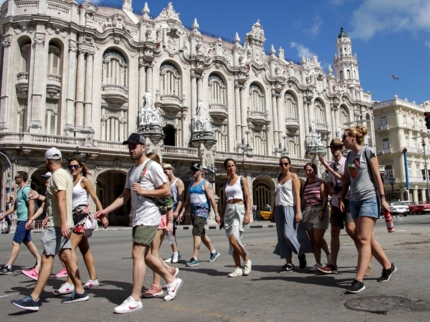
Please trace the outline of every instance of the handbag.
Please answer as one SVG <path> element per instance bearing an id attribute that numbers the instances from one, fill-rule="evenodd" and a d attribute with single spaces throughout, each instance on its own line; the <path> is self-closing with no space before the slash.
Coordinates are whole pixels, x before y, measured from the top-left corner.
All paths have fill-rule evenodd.
<path id="1" fill-rule="evenodd" d="M 83 223 L 84 233 L 83 231 L 84 236 L 88 238 L 92 236 L 93 232 L 98 226 L 97 220 L 90 214 L 86 217 L 84 224 Z"/>

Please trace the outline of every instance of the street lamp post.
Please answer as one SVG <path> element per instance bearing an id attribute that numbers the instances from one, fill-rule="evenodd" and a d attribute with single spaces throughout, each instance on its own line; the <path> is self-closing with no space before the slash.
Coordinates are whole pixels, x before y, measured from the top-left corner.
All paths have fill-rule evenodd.
<path id="1" fill-rule="evenodd" d="M 391 200 L 392 202 L 394 199 L 394 186 L 396 182 L 396 178 L 391 174 L 389 178 L 389 183 L 391 186 L 392 187 Z"/>
<path id="2" fill-rule="evenodd" d="M 424 139 L 422 140 L 423 152 L 425 166 L 425 170 L 426 184 L 426 201 L 428 202 L 430 201 L 429 194 L 429 180 L 428 175 L 427 164 L 425 150 L 426 144 L 424 140 Z"/>

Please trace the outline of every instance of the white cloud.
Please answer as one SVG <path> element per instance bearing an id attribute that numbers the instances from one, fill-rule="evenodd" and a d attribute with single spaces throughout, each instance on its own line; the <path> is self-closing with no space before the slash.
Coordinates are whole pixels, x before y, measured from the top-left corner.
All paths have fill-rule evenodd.
<path id="1" fill-rule="evenodd" d="M 353 30 L 350 33 L 351 37 L 355 37 L 365 40 L 372 38 L 377 33 L 389 33 L 405 31 L 409 31 L 413 32 L 420 31 L 430 31 L 430 19 L 427 18 L 430 16 L 430 0 L 365 0 L 353 14 L 352 21 Z"/>
<path id="2" fill-rule="evenodd" d="M 290 44 L 290 48 L 295 48 L 297 51 L 297 55 L 300 59 L 301 58 L 304 56 L 310 58 L 312 58 L 315 54 L 308 48 L 302 45 L 295 42 L 291 42 Z"/>
<path id="3" fill-rule="evenodd" d="M 322 25 L 323 21 L 321 17 L 317 15 L 315 18 L 313 25 L 308 29 L 306 31 L 310 33 L 313 36 L 317 36 L 319 34 L 321 25 Z"/>
<path id="4" fill-rule="evenodd" d="M 333 5 L 341 5 L 347 0 L 329 0 L 329 3 Z"/>
<path id="5" fill-rule="evenodd" d="M 426 41 L 425 43 L 425 47 L 426 46 L 430 48 L 430 41 Z"/>

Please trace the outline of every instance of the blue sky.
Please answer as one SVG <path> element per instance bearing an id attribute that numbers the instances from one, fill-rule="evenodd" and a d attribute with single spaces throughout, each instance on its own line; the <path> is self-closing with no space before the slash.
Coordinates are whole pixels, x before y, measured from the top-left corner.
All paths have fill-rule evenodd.
<path id="1" fill-rule="evenodd" d="M 302 55 L 317 55 L 325 71 L 329 64 L 333 65 L 333 57 L 336 51 L 335 44 L 340 27 L 344 28 L 353 41 L 353 50 L 358 56 L 361 84 L 365 91 L 371 91 L 374 100 L 382 101 L 391 99 L 396 93 L 400 98 L 421 103 L 430 99 L 429 87 L 430 83 L 430 0 L 263 0 L 211 0 L 172 0 L 175 11 L 180 13 L 182 24 L 191 26 L 196 17 L 201 30 L 224 38 L 233 39 L 237 31 L 242 42 L 246 33 L 250 31 L 253 24 L 259 19 L 264 29 L 266 40 L 265 47 L 268 51 L 273 43 L 276 50 L 281 46 L 285 51 L 285 56 L 299 62 Z M 147 1 L 152 16 L 158 16 L 162 9 L 167 6 L 168 1 Z M 121 6 L 123 0 L 92 0 L 93 3 Z M 140 14 L 145 1 L 141 0 L 133 0 L 134 11 Z M 391 75 L 399 76 L 399 80 L 393 82 Z"/>

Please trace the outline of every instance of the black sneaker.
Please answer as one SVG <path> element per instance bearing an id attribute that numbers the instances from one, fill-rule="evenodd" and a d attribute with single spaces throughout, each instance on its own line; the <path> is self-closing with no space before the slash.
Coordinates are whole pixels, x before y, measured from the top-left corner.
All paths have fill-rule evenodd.
<path id="1" fill-rule="evenodd" d="M 77 302 L 86 301 L 90 298 L 89 297 L 86 292 L 85 290 L 82 294 L 76 293 L 78 292 L 73 292 L 70 297 L 65 298 L 60 302 L 64 304 L 65 304 Z"/>
<path id="2" fill-rule="evenodd" d="M 302 269 L 306 268 L 307 265 L 306 256 L 305 254 L 302 254 L 298 256 L 299 261 L 300 265 L 300 269 Z"/>
<path id="3" fill-rule="evenodd" d="M 29 295 L 20 300 L 12 300 L 11 303 L 16 306 L 22 309 L 27 310 L 34 311 L 38 311 L 41 305 L 41 301 L 34 301 L 32 297 Z"/>
<path id="4" fill-rule="evenodd" d="M 387 270 L 388 269 L 384 269 L 383 268 L 381 277 L 376 280 L 379 282 L 384 282 L 389 281 L 393 273 L 397 271 L 397 266 L 396 268 L 392 262 L 391 267 L 391 268 Z"/>
<path id="5" fill-rule="evenodd" d="M 11 267 L 9 267 L 5 265 L 3 265 L 0 270 L 0 274 L 7 275 L 8 275 L 12 273 Z"/>
<path id="6" fill-rule="evenodd" d="M 355 294 L 360 292 L 364 290 L 365 288 L 365 287 L 364 283 L 360 282 L 359 281 L 355 279 L 347 289 L 347 292 Z"/>
<path id="7" fill-rule="evenodd" d="M 284 271 L 292 271 L 296 268 L 295 267 L 293 264 L 289 263 L 285 264 L 284 266 L 282 266 L 281 270 Z"/>
<path id="8" fill-rule="evenodd" d="M 220 255 L 221 254 L 217 251 L 214 252 L 216 253 L 211 253 L 211 255 L 209 261 L 209 262 L 213 262 L 216 261 L 216 260 Z"/>

